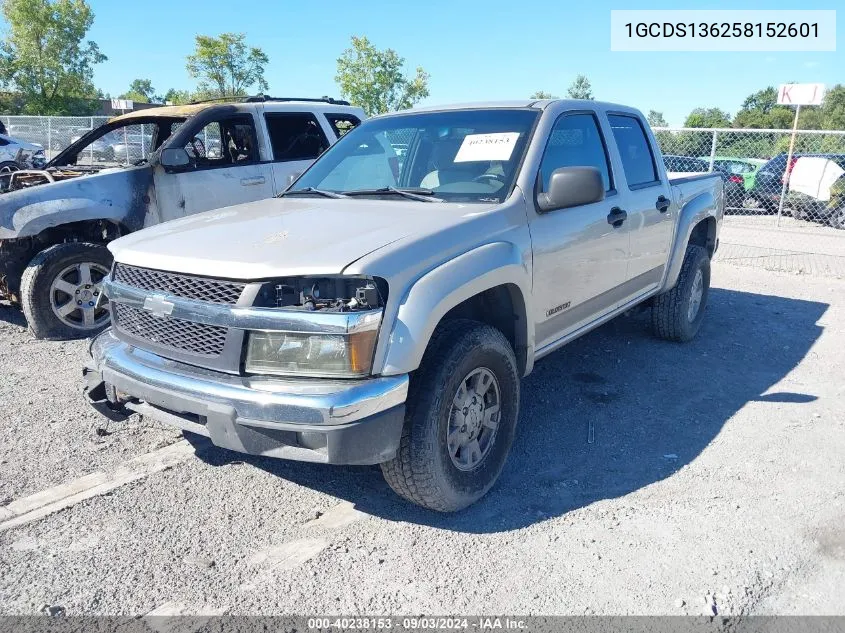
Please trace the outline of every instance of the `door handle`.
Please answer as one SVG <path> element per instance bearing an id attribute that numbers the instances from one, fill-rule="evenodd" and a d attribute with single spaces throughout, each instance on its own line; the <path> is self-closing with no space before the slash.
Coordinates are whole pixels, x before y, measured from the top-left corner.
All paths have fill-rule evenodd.
<path id="1" fill-rule="evenodd" d="M 613 207 L 607 217 L 607 222 L 615 228 L 621 227 L 624 222 L 627 218 L 627 212 L 618 207 Z"/>
<path id="2" fill-rule="evenodd" d="M 240 182 L 242 186 L 250 186 L 264 184 L 266 179 L 262 176 L 258 176 L 260 177 L 242 178 Z"/>
<path id="3" fill-rule="evenodd" d="M 656 208 L 662 213 L 666 213 L 671 203 L 669 199 L 662 195 L 657 198 L 656 204 Z"/>

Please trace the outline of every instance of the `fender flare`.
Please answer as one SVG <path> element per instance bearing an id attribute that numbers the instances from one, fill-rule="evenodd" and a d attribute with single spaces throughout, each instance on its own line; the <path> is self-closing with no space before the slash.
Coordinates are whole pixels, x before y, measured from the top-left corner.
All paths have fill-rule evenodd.
<path id="1" fill-rule="evenodd" d="M 717 221 L 717 227 L 720 213 L 719 199 L 710 192 L 703 192 L 686 202 L 680 210 L 675 237 L 670 254 L 666 277 L 661 291 L 668 291 L 677 284 L 688 244 L 694 228 L 702 221 L 712 217 Z"/>
<path id="2" fill-rule="evenodd" d="M 503 285 L 515 286 L 522 295 L 521 305 L 514 308 L 522 313 L 515 329 L 518 347 L 525 346 L 527 353 L 525 374 L 529 373 L 533 365 L 534 329 L 525 301 L 530 295 L 531 278 L 529 265 L 525 262 L 518 247 L 509 242 L 495 242 L 475 248 L 441 264 L 415 281 L 405 293 L 401 300 L 391 328 L 381 374 L 388 375 L 407 373 L 418 368 L 429 341 L 436 327 L 447 312 L 462 302 L 486 290 Z"/>

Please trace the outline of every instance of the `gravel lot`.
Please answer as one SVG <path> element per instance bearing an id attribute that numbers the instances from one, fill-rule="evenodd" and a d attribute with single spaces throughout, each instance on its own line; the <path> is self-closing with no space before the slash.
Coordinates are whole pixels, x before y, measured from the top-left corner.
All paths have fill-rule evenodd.
<path id="1" fill-rule="evenodd" d="M 457 516 L 437 515 L 406 504 L 391 493 L 377 468 L 340 468 L 250 458 L 211 447 L 193 438 L 197 451 L 175 465 L 30 523 L 0 531 L 0 614 L 37 614 L 45 605 L 62 606 L 67 614 L 139 614 L 163 607 L 190 612 L 264 613 L 775 614 L 845 614 L 840 588 L 845 587 L 845 361 L 845 280 L 774 272 L 716 262 L 709 310 L 698 340 L 683 346 L 653 340 L 643 315 L 620 318 L 541 362 L 524 384 L 520 427 L 511 457 L 497 487 L 483 501 Z M 81 400 L 78 381 L 87 343 L 35 342 L 25 333 L 18 312 L 0 308 L 0 505 L 97 471 L 112 472 L 129 459 L 180 441 L 179 434 L 137 419 L 96 432 L 101 421 Z"/>

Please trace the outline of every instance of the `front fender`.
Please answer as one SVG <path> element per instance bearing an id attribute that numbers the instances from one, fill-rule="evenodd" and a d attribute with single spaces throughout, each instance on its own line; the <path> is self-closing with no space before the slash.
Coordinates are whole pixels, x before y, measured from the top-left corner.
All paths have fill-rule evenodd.
<path id="1" fill-rule="evenodd" d="M 411 286 L 402 299 L 390 332 L 385 360 L 381 373 L 387 375 L 406 373 L 417 369 L 436 326 L 447 312 L 472 296 L 499 285 L 510 284 L 518 287 L 524 300 L 530 296 L 530 271 L 518 247 L 512 243 L 496 242 L 475 248 L 444 263 L 422 276 Z M 524 344 L 528 351 L 526 374 L 533 365 L 534 333 L 532 320 L 522 317 L 516 326 L 524 329 L 517 334 L 519 345 Z"/>
<path id="2" fill-rule="evenodd" d="M 721 219 L 722 199 L 722 189 L 720 185 L 715 193 L 711 191 L 705 191 L 686 202 L 682 207 L 680 211 L 674 240 L 670 254 L 666 277 L 662 290 L 667 291 L 674 287 L 677 283 L 683 263 L 688 243 L 693 230 L 701 221 L 711 217 L 716 220 L 717 226 Z"/>
<path id="3" fill-rule="evenodd" d="M 151 173 L 148 168 L 137 168 L 80 177 L 10 192 L 0 196 L 0 239 L 8 239 L 34 236 L 52 227 L 89 220 L 108 220 L 126 225 L 130 230 L 142 229 L 149 204 L 149 190 L 151 182 Z"/>

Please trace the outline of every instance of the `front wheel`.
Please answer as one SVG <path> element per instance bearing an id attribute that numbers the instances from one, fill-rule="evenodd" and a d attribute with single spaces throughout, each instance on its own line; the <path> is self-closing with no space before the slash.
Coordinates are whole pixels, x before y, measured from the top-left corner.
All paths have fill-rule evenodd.
<path id="1" fill-rule="evenodd" d="M 700 328 L 708 298 L 710 283 L 710 259 L 706 249 L 697 245 L 688 245 L 677 284 L 671 290 L 655 297 L 652 309 L 652 323 L 655 334 L 660 338 L 674 341 L 685 342 L 694 338 Z"/>
<path id="2" fill-rule="evenodd" d="M 110 310 L 106 299 L 102 294 L 102 282 L 110 270 L 112 259 L 108 250 L 101 245 L 72 242 L 53 246 L 36 255 L 24 271 L 21 281 L 21 304 L 30 329 L 37 338 L 52 339 L 67 339 L 91 336 L 105 328 L 110 323 Z"/>
<path id="3" fill-rule="evenodd" d="M 504 465 L 514 437 L 519 405 L 519 376 L 513 349 L 503 334 L 493 327 L 469 320 L 454 320 L 441 325 L 432 337 L 420 367 L 411 379 L 405 424 L 398 452 L 394 459 L 381 465 L 386 482 L 401 496 L 428 509 L 444 512 L 461 510 L 484 496 L 495 483 Z"/>

